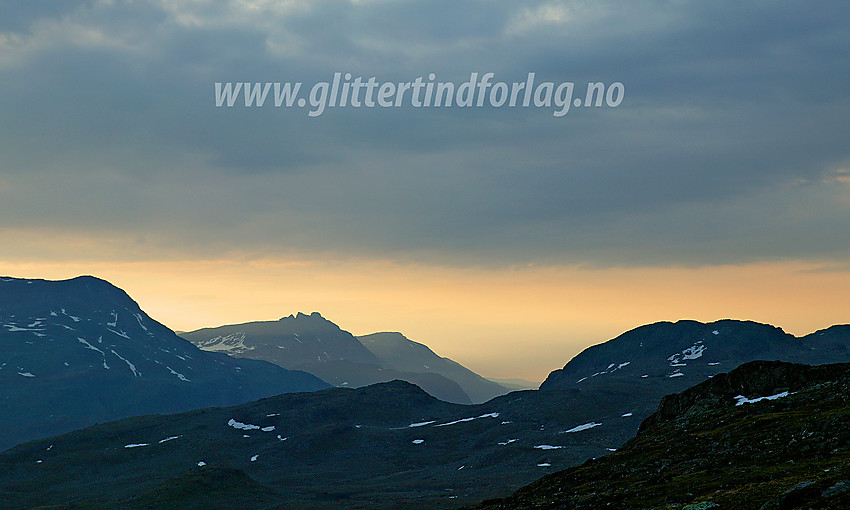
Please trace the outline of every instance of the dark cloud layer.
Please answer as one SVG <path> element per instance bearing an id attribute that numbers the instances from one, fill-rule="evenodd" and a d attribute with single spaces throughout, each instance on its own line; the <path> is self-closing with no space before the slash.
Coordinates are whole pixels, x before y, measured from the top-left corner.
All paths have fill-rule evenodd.
<path id="1" fill-rule="evenodd" d="M 701 2 L 436 2 L 432 1 L 288 2 L 114 2 L 24 2 L 2 8 L 0 39 L 0 229 L 73 229 L 102 236 L 134 231 L 164 248 L 195 254 L 235 247 L 253 253 L 314 252 L 448 263 L 720 264 L 795 258 L 846 260 L 850 246 L 850 186 L 848 182 L 850 117 L 850 38 L 844 25 L 850 6 L 843 4 Z M 471 73 L 494 72 L 502 82 L 523 81 L 529 71 L 548 81 L 624 83 L 627 97 L 618 108 L 575 108 L 560 119 L 544 108 L 330 109 L 315 119 L 299 108 L 215 108 L 213 82 L 303 81 L 306 89 L 336 72 L 399 82 L 435 73 L 439 80 L 463 83 Z"/>

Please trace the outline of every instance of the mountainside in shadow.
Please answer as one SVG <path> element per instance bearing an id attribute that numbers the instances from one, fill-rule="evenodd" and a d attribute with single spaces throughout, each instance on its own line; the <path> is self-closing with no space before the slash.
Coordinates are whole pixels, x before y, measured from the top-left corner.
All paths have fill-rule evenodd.
<path id="1" fill-rule="evenodd" d="M 609 439 L 620 445 L 627 437 L 618 437 L 617 423 L 631 420 L 603 399 L 594 403 L 592 413 L 606 424 L 606 433 L 593 439 L 575 430 L 589 407 L 580 394 L 570 391 L 529 391 L 512 393 L 479 405 L 458 405 L 437 400 L 410 383 L 396 381 L 357 389 L 337 388 L 309 393 L 286 394 L 235 407 L 206 409 L 173 415 L 131 418 L 20 445 L 0 454 L 0 494 L 7 508 L 70 504 L 141 509 L 154 500 L 157 508 L 205 508 L 184 495 L 206 485 L 204 502 L 222 490 L 222 499 L 242 504 L 234 484 L 247 487 L 246 506 L 260 501 L 288 508 L 449 508 L 482 500 L 497 491 L 515 489 L 550 471 L 552 465 L 566 467 L 604 453 Z"/>
<path id="2" fill-rule="evenodd" d="M 48 436 L 123 417 L 157 413 L 171 413 L 196 408 L 241 403 L 284 392 L 317 390 L 329 386 L 309 373 L 285 370 L 270 363 L 247 360 L 236 360 L 225 355 L 201 351 L 150 317 L 123 291 L 105 281 L 89 276 L 62 281 L 53 281 L 0 278 L 0 404 L 3 410 L 0 422 L 0 451 L 26 440 Z"/>
<path id="3" fill-rule="evenodd" d="M 763 360 L 815 364 L 850 362 L 850 326 L 839 325 L 798 338 L 772 326 L 748 321 L 723 320 L 711 323 L 691 321 L 664 322 L 642 326 L 627 332 L 610 341 L 587 348 L 574 358 L 562 369 L 552 372 L 540 387 L 540 391 L 572 389 L 588 394 L 609 395 L 623 406 L 632 406 L 633 416 L 639 421 L 650 415 L 664 395 L 682 391 L 720 373 L 727 372 L 748 361 Z M 628 431 L 631 436 L 636 432 L 635 428 Z"/>
<path id="4" fill-rule="evenodd" d="M 469 404 L 488 400 L 494 396 L 505 394 L 508 390 L 482 378 L 453 361 L 438 356 L 425 346 L 408 340 L 399 334 L 375 334 L 359 339 L 323 317 L 317 311 L 309 315 L 300 313 L 274 321 L 256 322 L 208 328 L 181 334 L 184 338 L 204 350 L 226 353 L 234 357 L 269 361 L 285 368 L 306 371 L 335 386 L 355 388 L 393 380 L 404 380 L 417 385 L 433 396 L 448 402 Z"/>
<path id="5" fill-rule="evenodd" d="M 746 362 L 756 360 L 777 360 L 811 364 L 833 363 L 841 361 L 850 361 L 850 325 L 839 325 L 798 338 L 773 326 L 747 321 L 725 320 L 709 323 L 682 320 L 675 323 L 663 322 L 642 326 L 627 332 L 610 341 L 587 348 L 574 358 L 562 369 L 552 372 L 539 389 L 601 387 L 619 382 L 648 385 L 661 388 L 668 392 L 681 390 L 720 372 L 726 372 Z"/>
<path id="6" fill-rule="evenodd" d="M 850 507 L 850 364 L 814 366 L 759 361 L 748 363 L 727 374 L 721 374 L 683 392 L 665 397 L 656 412 L 643 422 L 636 437 L 614 453 L 547 476 L 504 499 L 487 501 L 477 509 L 578 509 L 619 508 L 642 509 L 658 508 L 691 510 L 720 509 L 842 509 Z"/>
<path id="7" fill-rule="evenodd" d="M 384 367 L 411 373 L 433 373 L 438 374 L 458 383 L 464 392 L 468 395 L 472 402 L 479 403 L 485 402 L 497 396 L 508 393 L 508 389 L 492 381 L 486 379 L 449 358 L 440 357 L 425 345 L 409 340 L 400 333 L 392 332 L 384 332 L 356 337 L 362 344 L 380 359 Z"/>

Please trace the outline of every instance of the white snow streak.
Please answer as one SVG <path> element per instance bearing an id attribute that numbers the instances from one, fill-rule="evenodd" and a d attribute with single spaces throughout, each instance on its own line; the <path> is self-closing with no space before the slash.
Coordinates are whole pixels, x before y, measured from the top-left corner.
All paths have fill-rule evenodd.
<path id="1" fill-rule="evenodd" d="M 482 415 L 476 417 L 472 417 L 461 419 L 446 423 L 434 425 L 434 427 L 440 427 L 452 425 L 464 422 L 467 422 L 483 418 L 497 418 L 499 415 L 498 411 L 494 413 L 490 413 Z"/>
<path id="2" fill-rule="evenodd" d="M 120 359 L 124 361 L 129 366 L 133 373 L 135 377 L 141 377 L 141 373 L 137 371 L 137 370 L 134 364 L 129 361 L 121 356 L 116 352 L 114 350 L 110 349 L 112 353 Z"/>
<path id="3" fill-rule="evenodd" d="M 190 380 L 186 378 L 183 374 L 179 373 L 167 366 L 165 367 L 174 375 L 178 377 L 181 381 L 190 382 Z"/>
<path id="4" fill-rule="evenodd" d="M 429 421 L 419 422 L 408 425 L 408 428 L 413 428 L 420 427 L 435 423 L 437 421 L 435 420 L 431 420 Z"/>
<path id="5" fill-rule="evenodd" d="M 86 346 L 86 348 L 100 353 L 105 356 L 105 353 L 101 350 L 88 342 L 85 339 L 78 337 L 78 341 Z"/>
<path id="6" fill-rule="evenodd" d="M 568 430 L 563 431 L 562 433 L 573 433 L 582 431 L 586 430 L 602 425 L 602 423 L 592 422 L 580 425 Z"/>

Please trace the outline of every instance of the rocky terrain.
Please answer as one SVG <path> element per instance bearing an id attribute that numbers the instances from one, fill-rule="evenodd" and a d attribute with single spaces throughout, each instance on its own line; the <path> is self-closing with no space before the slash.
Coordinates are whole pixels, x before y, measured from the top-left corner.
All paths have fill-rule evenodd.
<path id="1" fill-rule="evenodd" d="M 664 398 L 656 412 L 642 422 L 638 435 L 614 453 L 547 476 L 504 499 L 486 501 L 476 509 L 680 509 L 684 510 L 723 509 L 842 509 L 850 507 L 850 364 L 809 366 L 777 362 L 751 362 L 727 374 L 721 374 L 693 388 Z"/>

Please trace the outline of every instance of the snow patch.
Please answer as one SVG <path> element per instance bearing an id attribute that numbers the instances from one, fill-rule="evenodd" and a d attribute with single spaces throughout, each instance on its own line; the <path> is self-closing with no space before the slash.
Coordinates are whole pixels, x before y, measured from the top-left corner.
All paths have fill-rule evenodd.
<path id="1" fill-rule="evenodd" d="M 111 352 L 116 356 L 123 361 L 129 366 L 135 377 L 141 377 L 141 373 L 137 371 L 137 370 L 134 364 L 129 361 L 121 356 L 116 352 L 114 350 L 110 349 Z"/>
<path id="2" fill-rule="evenodd" d="M 197 463 L 197 466 L 202 467 L 208 465 L 205 462 L 201 461 Z"/>
<path id="3" fill-rule="evenodd" d="M 259 455 L 255 455 L 250 458 L 251 463 L 252 462 L 256 462 L 258 459 Z"/>
<path id="4" fill-rule="evenodd" d="M 436 420 L 431 420 L 429 421 L 419 422 L 408 425 L 408 428 L 413 428 L 420 427 L 432 424 L 436 422 Z"/>
<path id="5" fill-rule="evenodd" d="M 440 427 L 454 425 L 459 423 L 471 421 L 484 418 L 497 418 L 499 415 L 498 411 L 494 413 L 490 413 L 481 415 L 476 417 L 472 417 L 461 419 L 446 423 L 435 425 L 433 427 Z"/>
<path id="6" fill-rule="evenodd" d="M 702 356 L 706 348 L 701 339 L 693 345 L 678 353 L 676 353 L 667 358 L 670 362 L 672 366 L 680 366 L 679 364 L 684 360 L 691 360 L 699 358 Z"/>
<path id="7" fill-rule="evenodd" d="M 540 463 L 536 465 L 539 467 L 549 467 L 552 465 L 549 463 Z"/>
<path id="8" fill-rule="evenodd" d="M 500 445 L 505 446 L 509 444 L 517 441 L 518 439 L 514 438 L 516 439 L 508 439 L 507 441 L 497 443 Z"/>
<path id="9" fill-rule="evenodd" d="M 24 377 L 34 378 L 36 376 L 30 372 L 18 372 L 18 375 L 20 375 Z"/>
<path id="10" fill-rule="evenodd" d="M 260 428 L 258 425 L 247 424 L 239 422 L 234 419 L 230 419 L 226 424 L 236 429 L 243 430 L 259 430 Z"/>
<path id="11" fill-rule="evenodd" d="M 179 373 L 167 366 L 166 367 L 171 373 L 172 374 L 178 377 L 181 381 L 190 382 L 190 380 L 186 378 L 183 374 Z"/>
<path id="12" fill-rule="evenodd" d="M 243 332 L 238 332 L 223 336 L 218 336 L 196 344 L 203 350 L 217 352 L 225 352 L 234 354 L 238 354 L 255 349 L 255 346 L 246 346 L 244 343 L 247 335 Z"/>
<path id="13" fill-rule="evenodd" d="M 78 337 L 78 341 L 83 344 L 86 348 L 100 353 L 105 356 L 105 353 L 101 350 L 88 342 L 85 339 Z"/>
<path id="14" fill-rule="evenodd" d="M 143 319 L 141 315 L 142 314 L 134 313 L 134 316 L 137 320 L 139 325 L 144 331 L 148 331 L 147 327 L 143 324 Z"/>
<path id="15" fill-rule="evenodd" d="M 556 446 L 545 444 L 541 444 L 543 445 L 538 445 L 534 446 L 534 448 L 544 450 L 548 450 L 561 449 L 565 447 L 561 446 Z"/>
<path id="16" fill-rule="evenodd" d="M 117 331 L 113 329 L 109 328 L 106 329 L 114 334 L 129 340 L 131 338 L 123 331 L 119 330 Z"/>
<path id="17" fill-rule="evenodd" d="M 589 378 L 595 377 L 600 375 L 609 374 L 614 372 L 627 366 L 632 362 L 626 361 L 618 364 L 616 363 L 610 363 L 605 370 L 598 372 L 586 377 L 584 377 L 575 382 L 576 384 L 580 383 Z"/>
<path id="18" fill-rule="evenodd" d="M 602 425 L 602 423 L 592 422 L 580 425 L 579 425 L 571 429 L 564 431 L 560 433 L 573 433 L 582 431 L 590 429 Z"/>
<path id="19" fill-rule="evenodd" d="M 135 444 L 128 444 L 123 447 L 128 449 L 131 448 L 144 447 L 149 446 L 149 443 L 139 443 Z"/>
<path id="20" fill-rule="evenodd" d="M 159 441 L 160 444 L 163 443 L 177 439 L 183 436 L 179 435 L 177 436 L 173 436 L 165 438 Z"/>
<path id="21" fill-rule="evenodd" d="M 414 444 L 420 444 L 424 443 L 424 439 L 416 439 L 411 442 Z"/>
<path id="22" fill-rule="evenodd" d="M 257 425 L 243 423 L 239 422 L 234 419 L 230 419 L 227 424 L 232 427 L 236 429 L 243 430 L 260 430 L 264 432 L 270 432 L 275 430 L 275 426 L 271 426 L 261 427 Z"/>
<path id="23" fill-rule="evenodd" d="M 750 399 L 742 395 L 734 397 L 737 401 L 736 406 L 740 406 L 744 404 L 750 403 L 754 403 L 759 402 L 765 400 L 775 400 L 780 398 L 787 397 L 793 393 L 786 391 L 771 396 L 759 397 L 754 399 Z"/>
<path id="24" fill-rule="evenodd" d="M 633 413 L 629 412 L 624 414 L 623 413 L 622 417 L 629 417 L 633 416 Z"/>
<path id="25" fill-rule="evenodd" d="M 35 331 L 42 331 L 45 329 L 43 328 L 30 328 L 32 327 L 23 328 L 11 323 L 9 324 L 4 325 L 8 330 L 10 332 L 14 332 Z"/>

